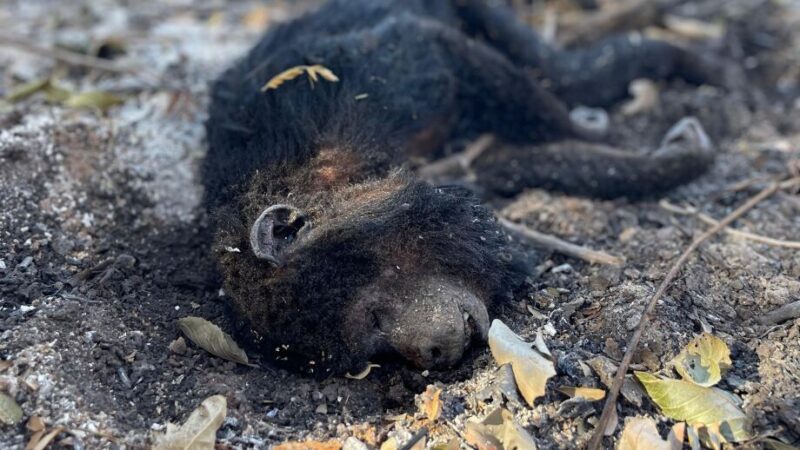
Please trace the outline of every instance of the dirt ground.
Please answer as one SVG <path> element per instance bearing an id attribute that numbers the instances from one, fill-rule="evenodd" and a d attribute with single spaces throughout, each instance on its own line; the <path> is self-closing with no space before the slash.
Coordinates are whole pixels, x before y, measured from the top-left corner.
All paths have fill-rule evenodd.
<path id="1" fill-rule="evenodd" d="M 170 351 L 169 344 L 179 336 L 176 320 L 187 315 L 204 316 L 235 336 L 244 325 L 233 320 L 208 253 L 208 239 L 196 170 L 205 149 L 203 126 L 209 81 L 254 43 L 263 25 L 290 19 L 314 2 L 260 2 L 76 0 L 69 5 L 53 0 L 7 0 L 0 4 L 0 29 L 45 46 L 57 45 L 84 52 L 120 42 L 126 52 L 113 60 L 135 69 L 130 73 L 111 73 L 55 63 L 50 58 L 0 44 L 0 97 L 30 80 L 50 77 L 74 91 L 102 90 L 122 95 L 126 102 L 103 113 L 49 104 L 41 95 L 0 107 L 0 361 L 0 390 L 15 398 L 25 414 L 19 425 L 0 427 L 0 449 L 22 449 L 30 435 L 23 424 L 32 415 L 67 430 L 54 441 L 61 448 L 148 448 L 153 433 L 185 418 L 205 397 L 222 393 L 228 400 L 228 417 L 218 433 L 218 448 L 265 448 L 286 440 L 362 437 L 375 430 L 377 438 L 410 424 L 388 420 L 394 415 L 416 413 L 414 397 L 435 381 L 443 388 L 444 418 L 457 430 L 470 417 L 481 417 L 496 404 L 497 366 L 486 348 L 475 349 L 458 368 L 447 372 L 422 372 L 396 364 L 385 365 L 363 380 L 305 378 L 270 365 L 251 352 L 257 369 L 224 362 L 191 345 L 183 355 Z M 652 148 L 668 127 L 687 114 L 698 117 L 716 143 L 720 154 L 710 174 L 665 196 L 671 204 L 694 207 L 720 219 L 765 185 L 766 180 L 785 176 L 800 156 L 800 3 L 790 0 L 702 0 L 669 2 L 668 14 L 724 26 L 724 33 L 686 42 L 699 50 L 723 59 L 732 75 L 743 79 L 733 90 L 659 83 L 660 104 L 628 117 L 618 107 L 609 111 L 614 138 Z M 538 275 L 531 278 L 529 295 L 511 301 L 500 319 L 528 340 L 540 329 L 556 357 L 558 374 L 549 385 L 605 386 L 583 363 L 599 354 L 618 362 L 645 304 L 679 253 L 707 226 L 694 217 L 667 212 L 657 201 L 598 201 L 533 190 L 511 200 L 494 204 L 502 214 L 551 234 L 626 258 L 623 268 L 600 267 L 544 251 Z M 634 362 L 639 369 L 658 371 L 697 333 L 711 330 L 731 347 L 733 365 L 720 387 L 741 397 L 758 433 L 800 443 L 800 318 L 764 326 L 755 321 L 767 312 L 800 299 L 800 252 L 724 235 L 702 246 L 659 304 Z M 575 404 L 551 388 L 534 408 L 509 405 L 541 449 L 577 448 L 589 439 L 603 402 Z M 735 224 L 736 228 L 779 239 L 800 241 L 800 195 L 786 191 L 773 195 Z M 619 401 L 619 418 L 643 414 L 657 419 L 663 431 L 669 423 L 649 400 L 633 397 Z M 648 33 L 663 33 L 663 21 L 651 24 Z M 612 447 L 620 428 L 605 444 Z"/>

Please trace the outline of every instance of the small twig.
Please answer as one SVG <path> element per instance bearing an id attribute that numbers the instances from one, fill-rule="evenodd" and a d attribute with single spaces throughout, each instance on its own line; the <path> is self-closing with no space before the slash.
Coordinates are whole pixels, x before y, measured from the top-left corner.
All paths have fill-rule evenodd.
<path id="1" fill-rule="evenodd" d="M 742 216 L 765 199 L 771 196 L 781 188 L 800 182 L 800 178 L 795 178 L 782 183 L 774 183 L 751 198 L 715 225 L 694 240 L 673 265 L 655 293 L 651 298 L 644 311 L 637 327 L 630 339 L 623 360 L 619 366 L 599 420 L 596 425 L 594 433 L 587 447 L 590 450 L 596 450 L 600 448 L 607 424 L 616 406 L 616 402 L 627 371 L 645 328 L 658 301 L 663 295 L 682 267 L 700 245 Z"/>
<path id="2" fill-rule="evenodd" d="M 748 232 L 738 230 L 727 226 L 724 231 L 733 236 L 758 242 L 773 246 L 795 249 L 800 249 L 800 241 L 789 241 L 776 239 Z M 670 203 L 666 200 L 662 200 L 659 205 L 666 210 L 677 214 L 686 215 L 693 215 L 706 224 L 714 226 L 720 222 L 717 220 L 692 208 L 684 208 Z"/>
<path id="3" fill-rule="evenodd" d="M 757 322 L 763 325 L 771 325 L 794 319 L 800 317 L 800 301 L 795 301 L 795 302 L 787 304 L 772 311 L 757 319 Z"/>
<path id="4" fill-rule="evenodd" d="M 595 264 L 602 264 L 618 266 L 624 264 L 624 259 L 604 252 L 573 244 L 553 236 L 542 233 L 520 224 L 512 222 L 502 217 L 497 218 L 499 224 L 509 231 L 548 249 Z"/>
<path id="5" fill-rule="evenodd" d="M 462 176 L 468 176 L 470 172 L 470 167 L 474 161 L 482 154 L 493 144 L 495 139 L 492 135 L 487 134 L 480 137 L 468 146 L 464 151 L 445 157 L 419 168 L 417 172 L 420 177 L 426 180 L 430 180 L 435 181 L 443 177 L 451 177 L 456 178 Z"/>
<path id="6" fill-rule="evenodd" d="M 581 13 L 564 16 L 560 24 L 559 40 L 565 45 L 590 42 L 610 34 L 626 30 L 643 28 L 657 21 L 661 13 L 661 9 L 657 3 L 649 0 L 630 0 L 622 2 L 616 2 L 596 13 L 588 14 Z"/>
<path id="7" fill-rule="evenodd" d="M 425 437 L 428 433 L 428 428 L 423 426 L 412 436 L 410 440 L 397 450 L 409 450 L 413 448 L 415 444 Z"/>
<path id="8" fill-rule="evenodd" d="M 23 51 L 41 56 L 48 57 L 63 63 L 75 66 L 80 66 L 108 72 L 128 74 L 134 74 L 138 71 L 130 67 L 124 67 L 109 61 L 59 48 L 48 48 L 39 46 L 21 38 L 4 34 L 0 34 L 0 46 L 4 46 L 13 47 Z"/>

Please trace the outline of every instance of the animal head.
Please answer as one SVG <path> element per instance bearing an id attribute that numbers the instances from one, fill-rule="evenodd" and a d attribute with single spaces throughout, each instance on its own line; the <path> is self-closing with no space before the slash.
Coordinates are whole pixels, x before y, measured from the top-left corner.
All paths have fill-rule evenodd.
<path id="1" fill-rule="evenodd" d="M 509 246 L 508 237 L 498 228 L 492 215 L 468 191 L 457 187 L 436 187 L 417 181 L 402 172 L 394 172 L 377 179 L 355 180 L 330 165 L 308 164 L 297 170 L 282 168 L 272 174 L 256 173 L 237 207 L 221 213 L 216 249 L 234 305 L 259 336 L 264 338 L 265 350 L 279 359 L 288 359 L 317 371 L 358 370 L 378 354 L 398 354 L 420 368 L 439 368 L 455 365 L 472 341 L 485 339 L 489 323 L 488 309 L 497 297 L 508 294 L 526 273 L 525 260 Z"/>

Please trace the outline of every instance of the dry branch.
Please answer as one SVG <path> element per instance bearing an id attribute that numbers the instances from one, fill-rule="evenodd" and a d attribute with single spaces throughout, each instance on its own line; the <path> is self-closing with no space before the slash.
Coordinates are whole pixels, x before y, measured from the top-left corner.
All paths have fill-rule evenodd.
<path id="1" fill-rule="evenodd" d="M 772 184 L 751 198 L 734 211 L 694 240 L 673 265 L 655 293 L 651 298 L 644 311 L 637 327 L 630 339 L 623 360 L 619 366 L 600 418 L 587 448 L 591 450 L 596 450 L 601 447 L 605 429 L 609 420 L 616 409 L 616 402 L 627 372 L 644 330 L 657 303 L 671 283 L 677 276 L 682 267 L 700 245 L 749 211 L 761 202 L 782 188 L 793 186 L 800 182 L 800 178 L 794 178 L 784 182 Z"/>
<path id="2" fill-rule="evenodd" d="M 0 46 L 12 47 L 26 52 L 50 58 L 69 65 L 78 66 L 114 73 L 135 74 L 136 70 L 130 67 L 121 66 L 113 62 L 63 49 L 42 47 L 21 38 L 4 34 L 0 34 Z"/>
<path id="3" fill-rule="evenodd" d="M 800 241 L 794 241 L 780 240 L 744 231 L 741 231 L 731 227 L 727 227 L 723 230 L 730 235 L 777 247 L 782 247 L 800 250 Z M 693 215 L 706 224 L 714 226 L 720 222 L 717 220 L 692 208 L 684 208 L 670 203 L 666 200 L 662 200 L 659 205 L 667 211 L 683 215 Z"/>
<path id="4" fill-rule="evenodd" d="M 591 249 L 564 241 L 556 237 L 539 232 L 523 225 L 512 222 L 502 217 L 498 217 L 498 223 L 511 233 L 522 237 L 536 244 L 559 253 L 586 261 L 593 264 L 602 264 L 619 266 L 625 263 L 623 259 L 604 252 Z"/>
<path id="5" fill-rule="evenodd" d="M 762 317 L 758 318 L 756 321 L 763 325 L 773 325 L 800 317 L 800 300 L 792 303 L 787 304 L 768 313 Z"/>

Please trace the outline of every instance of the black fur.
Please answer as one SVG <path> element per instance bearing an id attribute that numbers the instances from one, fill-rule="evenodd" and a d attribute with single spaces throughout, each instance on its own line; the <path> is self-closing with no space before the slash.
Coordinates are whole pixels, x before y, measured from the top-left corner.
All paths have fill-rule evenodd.
<path id="1" fill-rule="evenodd" d="M 333 0 L 316 12 L 270 30 L 257 46 L 213 85 L 208 132 L 210 150 L 204 164 L 206 202 L 218 226 L 216 249 L 236 309 L 266 341 L 265 352 L 296 353 L 327 371 L 357 368 L 377 350 L 352 338 L 345 315 L 358 292 L 391 270 L 409 279 L 432 275 L 465 283 L 488 304 L 506 296 L 528 274 L 529 262 L 511 246 L 489 211 L 461 188 L 435 187 L 417 180 L 403 166 L 412 157 L 435 159 L 451 148 L 489 131 L 499 138 L 498 154 L 482 161 L 487 173 L 519 181 L 512 185 L 485 180 L 487 188 L 508 195 L 530 186 L 542 186 L 591 195 L 634 195 L 648 157 L 632 158 L 577 145 L 577 160 L 592 162 L 583 173 L 553 162 L 547 149 L 530 154 L 526 146 L 589 136 L 569 120 L 566 104 L 608 105 L 624 96 L 628 83 L 635 78 L 679 76 L 699 82 L 710 76 L 708 68 L 681 49 L 656 41 L 616 38 L 590 49 L 563 53 L 551 49 L 506 10 L 477 0 Z M 249 253 L 248 229 L 267 205 L 289 203 L 307 213 L 314 226 L 311 237 L 290 253 L 284 267 L 272 267 Z M 340 77 L 338 84 L 322 80 L 312 85 L 305 75 L 264 93 L 259 90 L 270 78 L 292 66 L 322 64 Z M 679 162 L 663 184 L 641 184 L 646 191 L 664 190 L 695 175 L 711 160 L 705 154 L 686 171 Z M 508 157 L 537 165 L 538 170 L 508 167 Z M 611 163 L 622 168 L 615 179 L 605 175 Z M 603 57 L 607 65 L 594 64 Z"/>

